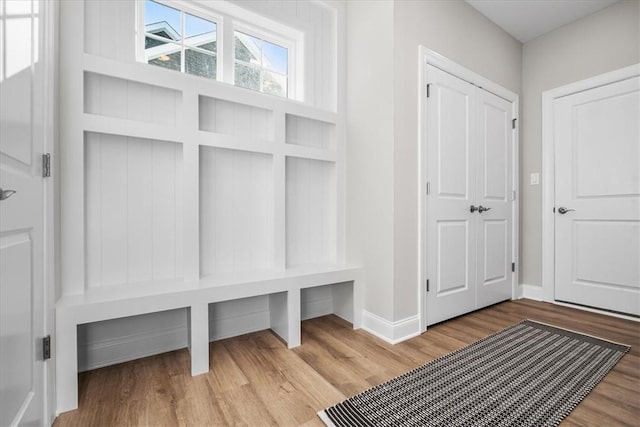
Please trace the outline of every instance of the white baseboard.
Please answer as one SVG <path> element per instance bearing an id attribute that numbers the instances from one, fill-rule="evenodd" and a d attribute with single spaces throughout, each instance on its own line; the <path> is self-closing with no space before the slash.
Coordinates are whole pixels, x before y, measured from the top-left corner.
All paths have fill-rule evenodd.
<path id="1" fill-rule="evenodd" d="M 520 284 L 520 298 L 530 299 L 538 301 L 547 301 L 545 294 L 544 288 L 540 286 L 531 285 L 527 284 Z"/>
<path id="2" fill-rule="evenodd" d="M 363 316 L 362 328 L 373 335 L 391 344 L 396 344 L 419 335 L 420 335 L 420 323 L 418 315 L 413 316 L 393 322 L 378 316 L 365 310 Z"/>

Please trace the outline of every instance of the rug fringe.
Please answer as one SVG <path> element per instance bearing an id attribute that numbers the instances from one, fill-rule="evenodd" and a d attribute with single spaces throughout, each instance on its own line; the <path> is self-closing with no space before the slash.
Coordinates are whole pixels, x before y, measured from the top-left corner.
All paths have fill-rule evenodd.
<path id="1" fill-rule="evenodd" d="M 325 411 L 326 410 L 322 410 L 322 411 L 317 412 L 318 417 L 320 418 L 327 427 L 336 427 L 334 423 L 330 420 Z"/>

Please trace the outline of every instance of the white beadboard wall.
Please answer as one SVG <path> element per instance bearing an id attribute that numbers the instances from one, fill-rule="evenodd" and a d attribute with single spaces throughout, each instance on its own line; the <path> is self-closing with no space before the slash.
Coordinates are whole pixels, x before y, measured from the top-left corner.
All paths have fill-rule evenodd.
<path id="1" fill-rule="evenodd" d="M 334 167 L 332 163 L 316 160 L 288 157 L 286 161 L 286 263 L 288 268 L 313 263 L 328 263 L 336 261 L 335 244 L 335 198 L 333 181 Z"/>
<path id="2" fill-rule="evenodd" d="M 200 258 L 201 276 L 232 272 L 267 269 L 273 267 L 272 249 L 273 245 L 273 207 L 272 156 L 267 154 L 200 146 Z"/>
<path id="3" fill-rule="evenodd" d="M 98 67 L 91 56 L 116 60 L 118 64 L 135 63 L 136 9 L 134 1 L 84 0 L 84 39 L 78 42 L 78 51 L 89 55 L 75 60 L 75 68 L 82 68 L 84 83 L 62 87 L 65 97 L 83 91 L 77 102 L 88 124 L 81 123 L 84 152 L 84 289 L 184 277 L 188 262 L 183 248 L 188 187 L 184 187 L 193 170 L 182 166 L 188 163 L 189 144 L 197 145 L 200 276 L 341 261 L 338 256 L 338 200 L 342 194 L 337 182 L 342 166 L 338 115 L 337 40 L 337 11 L 313 0 L 230 1 L 237 5 L 304 32 L 304 105 L 330 111 L 311 114 L 333 123 L 304 117 L 306 109 L 262 108 L 272 103 L 238 88 L 238 97 L 215 98 L 217 90 L 194 94 L 193 88 L 182 93 L 182 86 L 160 87 L 162 71 L 154 74 L 156 85 L 135 81 L 124 67 L 113 73 L 109 67 Z M 185 347 L 187 343 L 187 312 L 183 309 L 80 325 L 78 331 L 79 369 L 83 371 Z M 270 313 L 270 296 L 260 296 L 209 305 L 210 340 L 216 340 L 268 328 L 278 313 Z M 301 290 L 302 320 L 332 313 L 352 319 L 346 296 L 353 294 L 349 283 Z M 284 166 L 284 175 L 274 174 L 275 163 Z M 276 210 L 284 210 L 285 220 L 273 217 Z M 279 259 L 273 249 L 286 247 Z M 188 128 L 188 137 L 180 132 Z"/>
<path id="4" fill-rule="evenodd" d="M 182 219 L 182 144 L 87 132 L 85 136 L 85 171 L 86 285 L 92 287 L 182 277 Z"/>
<path id="5" fill-rule="evenodd" d="M 200 130 L 241 137 L 248 137 L 263 141 L 273 141 L 274 136 L 273 113 L 268 110 L 256 107 L 208 97 L 199 97 L 199 126 Z"/>
<path id="6" fill-rule="evenodd" d="M 86 113 L 137 121 L 173 126 L 179 124 L 182 112 L 182 97 L 180 92 L 161 87 L 112 77 L 93 73 L 85 73 L 84 106 Z"/>

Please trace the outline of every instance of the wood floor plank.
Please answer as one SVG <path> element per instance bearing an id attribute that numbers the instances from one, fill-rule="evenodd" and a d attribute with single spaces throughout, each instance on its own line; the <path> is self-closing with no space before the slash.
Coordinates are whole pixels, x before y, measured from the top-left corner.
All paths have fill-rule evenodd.
<path id="1" fill-rule="evenodd" d="M 361 330 L 353 331 L 349 323 L 335 316 L 327 316 L 302 322 L 302 346 L 290 351 L 275 334 L 268 330 L 210 343 L 211 370 L 206 374 L 191 378 L 189 352 L 184 349 L 79 374 L 79 410 L 63 413 L 55 422 L 56 427 L 79 426 L 204 426 L 324 426 L 315 413 L 319 410 L 525 319 L 529 319 L 631 345 L 631 350 L 562 423 L 563 427 L 637 426 L 640 418 L 640 323 L 538 301 L 518 300 L 503 303 L 430 327 L 426 333 L 394 346 Z"/>

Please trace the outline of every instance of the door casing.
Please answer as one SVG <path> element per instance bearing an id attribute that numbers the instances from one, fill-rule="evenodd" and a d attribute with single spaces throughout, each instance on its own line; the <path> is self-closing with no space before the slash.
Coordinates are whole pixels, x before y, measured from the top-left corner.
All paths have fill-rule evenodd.
<path id="1" fill-rule="evenodd" d="M 512 259 L 515 264 L 515 271 L 512 276 L 512 298 L 518 297 L 519 276 L 519 259 L 518 255 L 519 239 L 519 128 L 518 120 L 519 116 L 519 96 L 515 93 L 456 63 L 432 50 L 420 45 L 419 50 L 419 139 L 419 169 L 418 198 L 419 202 L 418 221 L 419 236 L 418 243 L 418 292 L 420 327 L 421 333 L 427 329 L 426 302 L 426 281 L 429 276 L 427 265 L 427 204 L 427 182 L 428 178 L 427 161 L 427 144 L 426 113 L 427 107 L 426 103 L 427 79 L 427 65 L 431 65 L 469 82 L 511 102 L 513 117 L 517 117 L 514 136 L 515 142 L 512 154 L 512 171 L 513 189 L 517 192 L 512 209 Z"/>
<path id="2" fill-rule="evenodd" d="M 553 210 L 555 203 L 555 157 L 553 111 L 554 100 L 566 96 L 630 78 L 640 76 L 640 63 L 546 91 L 542 93 L 542 181 L 543 185 L 542 204 L 542 286 L 539 291 L 526 292 L 527 296 L 544 301 L 562 305 L 572 306 L 577 308 L 581 307 L 555 301 L 555 214 Z M 589 310 L 627 319 L 640 320 L 633 317 L 594 309 Z"/>

